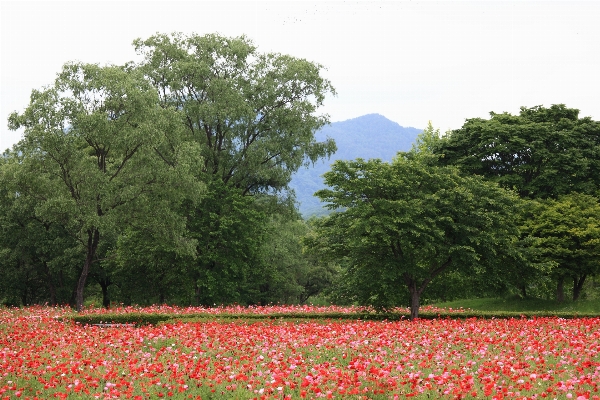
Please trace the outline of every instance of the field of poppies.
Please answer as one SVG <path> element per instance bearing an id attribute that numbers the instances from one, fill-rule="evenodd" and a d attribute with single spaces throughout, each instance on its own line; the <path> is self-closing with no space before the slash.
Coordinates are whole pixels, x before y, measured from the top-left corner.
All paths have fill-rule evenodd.
<path id="1" fill-rule="evenodd" d="M 558 318 L 518 319 L 445 319 L 405 321 L 300 320 L 220 320 L 184 323 L 167 323 L 156 326 L 125 326 L 103 327 L 78 324 L 64 318 L 70 311 L 62 308 L 32 307 L 21 309 L 0 309 L 0 399 L 93 398 L 123 398 L 144 399 L 166 397 L 182 399 L 204 399 L 219 398 L 252 399 L 348 398 L 353 399 L 440 398 L 517 398 L 600 399 L 600 318 L 562 319 Z M 238 308 L 212 308 L 214 314 L 228 311 L 254 313 L 281 312 L 285 307 Z M 143 311 L 185 313 L 190 309 L 156 307 Z M 320 308 L 307 306 L 306 313 L 320 312 Z M 91 308 L 87 313 L 104 312 Z"/>

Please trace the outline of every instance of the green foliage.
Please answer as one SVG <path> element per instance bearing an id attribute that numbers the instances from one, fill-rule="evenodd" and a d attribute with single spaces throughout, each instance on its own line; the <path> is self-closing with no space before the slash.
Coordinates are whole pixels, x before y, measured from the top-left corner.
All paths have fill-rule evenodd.
<path id="1" fill-rule="evenodd" d="M 188 260 L 188 267 L 192 280 L 195 284 L 196 303 L 204 305 L 225 304 L 233 303 L 244 304 L 259 302 L 260 286 L 266 277 L 262 274 L 263 269 L 259 259 L 260 248 L 265 238 L 266 213 L 257 206 L 254 198 L 243 195 L 219 180 L 211 182 L 208 196 L 193 210 L 188 227 L 190 234 L 198 241 L 197 254 L 194 260 Z"/>
<path id="2" fill-rule="evenodd" d="M 108 313 L 106 314 L 91 314 L 85 315 L 75 314 L 69 317 L 69 319 L 76 323 L 85 324 L 125 324 L 148 325 L 155 325 L 173 318 L 170 314 L 148 313 L 139 312 L 141 313 L 113 314 Z"/>
<path id="3" fill-rule="evenodd" d="M 21 195 L 35 200 L 34 214 L 43 224 L 57 224 L 73 239 L 80 243 L 83 254 L 76 292 L 76 305 L 79 310 L 83 304 L 83 292 L 93 263 L 106 256 L 106 240 L 114 239 L 127 222 L 139 217 L 141 210 L 159 212 L 163 221 L 172 216 L 169 205 L 179 197 L 198 194 L 200 189 L 187 179 L 184 193 L 176 182 L 189 166 L 184 164 L 168 166 L 155 155 L 154 148 L 158 146 L 165 131 L 173 129 L 173 112 L 157 107 L 158 98 L 154 89 L 138 73 L 116 66 L 102 67 L 86 64 L 66 64 L 53 86 L 41 91 L 33 91 L 30 105 L 22 115 L 11 114 L 10 123 L 12 128 L 25 127 L 24 140 L 17 146 L 19 167 L 14 175 L 16 191 Z M 147 212 L 142 219 L 149 221 Z"/>
<path id="4" fill-rule="evenodd" d="M 407 295 L 398 288 L 407 286 L 413 317 L 417 317 L 420 296 L 432 280 L 449 271 L 465 271 L 469 273 L 479 268 L 501 269 L 509 261 L 519 263 L 519 255 L 513 251 L 518 232 L 516 228 L 517 198 L 510 193 L 478 177 L 462 177 L 456 168 L 429 165 L 413 153 L 400 153 L 393 163 L 389 164 L 376 160 L 337 161 L 325 176 L 326 183 L 332 188 L 317 192 L 317 196 L 328 203 L 329 208 L 338 211 L 316 223 L 316 235 L 306 240 L 307 247 L 320 249 L 323 259 L 340 260 L 345 268 L 343 285 L 340 289 L 346 297 L 359 303 L 385 307 L 406 303 Z"/>
<path id="5" fill-rule="evenodd" d="M 96 324 L 102 326 L 114 325 L 116 330 L 121 325 L 135 324 L 136 326 L 145 325 L 155 325 L 165 323 L 192 323 L 216 321 L 227 322 L 251 323 L 265 321 L 299 322 L 308 321 L 321 321 L 325 322 L 346 320 L 383 321 L 396 321 L 410 318 L 410 313 L 399 310 L 373 312 L 284 312 L 264 314 L 232 313 L 221 313 L 217 314 L 203 313 L 175 314 L 152 313 L 96 314 L 80 315 L 74 314 L 66 318 L 80 324 Z M 535 318 L 553 317 L 564 318 L 574 318 L 597 317 L 599 311 L 583 311 L 576 309 L 567 310 L 537 309 L 520 308 L 508 310 L 501 308 L 490 307 L 490 309 L 467 309 L 460 311 L 439 309 L 420 313 L 419 318 L 426 319 L 459 319 L 482 318 L 486 319 Z"/>
<path id="6" fill-rule="evenodd" d="M 25 135 L 13 154 L 7 154 L 0 169 L 3 186 L 0 254 L 5 255 L 0 276 L 8 278 L 0 287 L 0 298 L 14 304 L 44 301 L 65 302 L 64 291 L 79 310 L 83 306 L 85 289 L 90 280 L 101 287 L 104 306 L 113 298 L 127 303 L 172 302 L 183 304 L 261 303 L 301 296 L 305 291 L 302 281 L 309 278 L 289 260 L 279 266 L 266 261 L 265 246 L 272 214 L 287 213 L 285 205 L 294 200 L 286 191 L 292 172 L 335 151 L 333 140 L 317 142 L 313 133 L 328 122 L 328 117 L 315 114 L 327 94 L 335 93 L 329 81 L 321 77 L 321 65 L 286 55 L 259 53 L 248 38 L 228 38 L 217 35 L 157 35 L 135 42 L 136 50 L 143 55 L 142 63 L 103 67 L 90 64 L 66 64 L 53 85 L 32 92 L 31 101 L 24 113 L 10 115 L 10 129 L 25 128 Z M 296 251 L 292 241 L 285 245 Z"/>
<path id="7" fill-rule="evenodd" d="M 536 240 L 531 244 L 539 253 L 541 258 L 553 266 L 550 272 L 557 277 L 560 285 L 565 276 L 573 280 L 573 300 L 577 300 L 587 276 L 599 274 L 600 268 L 600 205 L 597 198 L 589 195 L 574 193 L 560 196 L 557 200 L 551 199 L 533 202 L 529 208 L 524 230 L 529 236 Z"/>
<path id="8" fill-rule="evenodd" d="M 192 303 L 209 305 L 235 303 L 246 304 L 285 301 L 298 296 L 303 290 L 291 276 L 295 267 L 287 258 L 282 264 L 264 251 L 270 237 L 270 215 L 281 213 L 291 175 L 300 167 L 333 153 L 336 144 L 331 140 L 316 142 L 314 132 L 328 122 L 327 117 L 316 115 L 316 111 L 328 93 L 335 93 L 330 82 L 320 76 L 321 65 L 286 55 L 260 53 L 247 37 L 228 38 L 217 35 L 158 35 L 135 41 L 136 50 L 145 57 L 137 67 L 159 92 L 159 104 L 162 108 L 179 110 L 180 114 L 181 140 L 195 144 L 200 150 L 202 164 L 195 173 L 207 186 L 206 196 L 195 204 L 186 204 L 178 210 L 187 221 L 188 236 L 196 241 L 195 255 L 178 259 L 167 253 L 155 254 L 153 264 L 179 265 L 169 270 L 182 272 L 190 284 L 184 286 Z M 168 141 L 156 150 L 168 162 L 172 157 L 172 151 Z"/>
<path id="9" fill-rule="evenodd" d="M 530 108 L 522 107 L 520 114 L 516 116 L 508 113 L 497 114 L 492 112 L 489 120 L 477 118 L 467 120 L 463 127 L 450 133 L 434 147 L 435 153 L 441 155 L 440 162 L 446 165 L 457 165 L 465 172 L 484 176 L 499 183 L 503 187 L 514 190 L 523 198 L 555 198 L 560 195 L 575 192 L 594 194 L 598 189 L 600 182 L 600 123 L 589 118 L 578 118 L 579 110 L 568 108 L 561 104 L 545 108 L 541 106 Z"/>
<path id="10" fill-rule="evenodd" d="M 264 255 L 266 264 L 276 269 L 273 275 L 278 280 L 271 282 L 272 292 L 276 297 L 271 302 L 280 302 L 286 304 L 306 303 L 310 297 L 319 295 L 333 284 L 338 271 L 334 263 L 320 263 L 318 259 L 311 254 L 303 251 L 302 241 L 304 237 L 310 234 L 312 229 L 311 223 L 295 218 L 290 219 L 275 215 L 271 220 L 268 238 L 264 245 Z"/>
<path id="11" fill-rule="evenodd" d="M 15 153 L 7 152 L 0 160 L 0 302 L 12 305 L 23 305 L 48 302 L 52 305 L 69 303 L 74 283 L 72 277 L 82 253 L 76 243 L 59 224 L 45 222 L 35 216 L 35 199 L 20 194 L 15 184 L 14 174 L 19 170 L 19 159 Z"/>
<path id="12" fill-rule="evenodd" d="M 575 192 L 597 197 L 600 183 L 600 123 L 589 118 L 579 118 L 579 111 L 560 104 L 545 108 L 541 106 L 530 108 L 522 107 L 519 115 L 491 113 L 491 119 L 469 119 L 462 128 L 451 132 L 433 146 L 433 151 L 439 155 L 439 162 L 444 165 L 457 165 L 463 172 L 484 176 L 506 188 L 514 190 L 523 198 L 531 200 L 558 199 L 558 203 L 533 202 L 528 206 L 529 211 L 523 215 L 521 240 L 517 244 L 521 252 L 528 261 L 521 268 L 505 275 L 505 282 L 519 291 L 524 298 L 530 295 L 546 295 L 553 280 L 556 288 L 557 298 L 562 299 L 564 295 L 565 278 L 573 279 L 573 298 L 578 297 L 588 275 L 596 273 L 596 269 L 588 266 L 596 259 L 594 247 L 590 241 L 594 234 L 588 228 L 589 224 L 581 214 L 592 213 L 588 200 L 580 198 L 587 207 L 586 211 L 562 203 L 565 195 L 579 196 Z M 575 214 L 572 221 L 565 223 L 565 219 L 570 220 L 571 211 Z M 569 243 L 567 237 L 572 234 L 573 242 Z M 589 237 L 586 242 L 581 235 Z"/>
<path id="13" fill-rule="evenodd" d="M 507 291 L 507 287 L 502 278 L 505 273 L 509 272 L 509 268 L 491 270 L 482 266 L 478 266 L 465 271 L 461 270 L 450 270 L 443 273 L 437 278 L 431 282 L 422 296 L 423 304 L 429 304 L 441 301 L 499 295 L 503 294 Z"/>
<path id="14" fill-rule="evenodd" d="M 435 163 L 439 159 L 439 155 L 435 154 L 434 151 L 442 139 L 442 136 L 439 129 L 434 128 L 430 120 L 427 126 L 417 137 L 409 153 L 412 157 L 420 160 L 425 163 Z"/>
<path id="15" fill-rule="evenodd" d="M 291 174 L 301 166 L 333 153 L 335 149 L 334 141 L 316 142 L 314 132 L 328 122 L 327 116 L 315 116 L 316 109 L 323 104 L 326 94 L 335 93 L 331 83 L 320 75 L 321 65 L 287 55 L 259 52 L 247 37 L 229 38 L 214 34 L 202 36 L 194 35 L 186 36 L 179 34 L 167 35 L 157 34 L 145 40 L 134 41 L 137 52 L 145 57 L 139 68 L 160 94 L 159 104 L 165 108 L 174 108 L 182 112 L 186 139 L 199 143 L 204 161 L 203 173 L 214 176 L 245 194 L 285 189 L 290 180 Z M 170 158 L 168 146 L 160 150 L 165 158 Z"/>

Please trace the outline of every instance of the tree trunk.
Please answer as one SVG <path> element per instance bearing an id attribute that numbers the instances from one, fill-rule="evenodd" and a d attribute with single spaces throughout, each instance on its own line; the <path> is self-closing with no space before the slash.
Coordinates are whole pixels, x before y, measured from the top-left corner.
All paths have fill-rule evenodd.
<path id="1" fill-rule="evenodd" d="M 111 308 L 110 307 L 110 301 L 108 289 L 113 283 L 111 280 L 111 276 L 107 272 L 101 265 L 97 271 L 90 274 L 96 281 L 100 285 L 102 293 L 102 306 L 107 309 Z"/>
<path id="2" fill-rule="evenodd" d="M 410 296 L 410 319 L 415 321 L 418 317 L 418 315 L 420 304 L 420 295 L 422 290 L 418 289 L 416 281 L 405 274 L 405 281 L 409 290 Z"/>
<path id="3" fill-rule="evenodd" d="M 100 285 L 102 290 L 103 300 L 103 307 L 107 309 L 111 308 L 110 307 L 110 299 L 108 293 L 108 288 L 110 284 L 110 279 L 106 278 L 104 279 L 99 279 L 98 282 Z"/>
<path id="4" fill-rule="evenodd" d="M 564 276 L 560 276 L 558 279 L 557 284 L 556 301 L 560 303 L 564 302 L 565 298 L 564 293 Z"/>
<path id="5" fill-rule="evenodd" d="M 195 305 L 198 306 L 200 305 L 200 299 L 201 289 L 197 283 L 195 284 L 194 293 L 195 301 Z"/>
<path id="6" fill-rule="evenodd" d="M 433 269 L 428 277 L 421 283 L 420 288 L 418 285 L 416 279 L 414 279 L 407 273 L 404 274 L 404 280 L 409 290 L 410 296 L 410 317 L 412 321 L 418 318 L 418 316 L 420 305 L 420 297 L 424 290 L 427 286 L 432 280 L 443 272 L 451 265 L 452 259 L 448 258 L 444 263 L 437 268 Z"/>
<path id="7" fill-rule="evenodd" d="M 55 286 L 53 281 L 51 272 L 50 271 L 46 261 L 43 261 L 45 275 L 46 277 L 46 283 L 48 284 L 48 288 L 50 296 L 50 305 L 53 306 L 57 305 L 56 287 Z"/>
<path id="8" fill-rule="evenodd" d="M 88 250 L 85 262 L 77 284 L 76 291 L 76 311 L 81 312 L 83 308 L 84 298 L 84 290 L 87 279 L 89 273 L 91 262 L 91 255 L 89 249 Z"/>
<path id="9" fill-rule="evenodd" d="M 520 286 L 521 292 L 521 294 L 523 299 L 527 298 L 526 286 L 527 285 L 523 284 Z"/>
<path id="10" fill-rule="evenodd" d="M 410 291 L 411 298 L 410 317 L 411 320 L 415 320 L 418 319 L 418 315 L 420 304 L 420 296 L 419 292 L 416 288 L 412 289 Z"/>
<path id="11" fill-rule="evenodd" d="M 573 277 L 574 281 L 572 297 L 573 297 L 573 301 L 577 301 L 579 298 L 585 282 L 587 275 L 584 274 L 579 277 L 579 280 L 576 275 Z"/>
<path id="12" fill-rule="evenodd" d="M 84 298 L 84 291 L 88 275 L 89 275 L 90 268 L 98 246 L 99 238 L 99 232 L 97 228 L 93 228 L 88 230 L 88 239 L 86 253 L 86 257 L 83 268 L 78 281 L 76 291 L 76 309 L 79 313 L 83 308 Z"/>

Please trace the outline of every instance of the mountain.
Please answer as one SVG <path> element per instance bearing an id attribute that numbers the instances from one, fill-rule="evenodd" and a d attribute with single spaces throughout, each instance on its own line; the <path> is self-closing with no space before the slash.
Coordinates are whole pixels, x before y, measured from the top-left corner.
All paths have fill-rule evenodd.
<path id="1" fill-rule="evenodd" d="M 300 212 L 305 218 L 314 215 L 321 215 L 326 213 L 319 199 L 313 196 L 315 192 L 325 187 L 321 176 L 330 169 L 330 165 L 336 160 L 352 160 L 358 158 L 368 159 L 377 158 L 387 161 L 391 161 L 398 151 L 409 151 L 417 136 L 423 130 L 410 127 L 403 127 L 379 114 L 369 114 L 360 117 L 344 121 L 332 123 L 316 132 L 316 140 L 321 141 L 329 137 L 335 140 L 338 150 L 330 159 L 320 161 L 308 168 L 302 168 L 293 176 L 290 186 L 295 191 L 297 200 L 300 204 Z"/>

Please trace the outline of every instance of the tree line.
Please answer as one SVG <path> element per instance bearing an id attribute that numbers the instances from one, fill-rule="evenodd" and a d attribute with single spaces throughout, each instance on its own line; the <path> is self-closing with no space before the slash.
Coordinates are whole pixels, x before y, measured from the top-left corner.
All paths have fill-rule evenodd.
<path id="1" fill-rule="evenodd" d="M 316 113 L 327 95 L 336 93 L 330 81 L 322 77 L 322 65 L 287 55 L 259 52 L 247 37 L 229 38 L 218 35 L 157 35 L 133 43 L 142 61 L 118 66 L 66 63 L 53 84 L 33 92 L 26 110 L 9 116 L 9 129 L 24 129 L 23 139 L 0 158 L 0 300 L 7 304 L 69 304 L 81 311 L 88 293 L 101 297 L 104 307 L 115 301 L 130 304 L 172 303 L 193 305 L 296 303 L 320 294 L 337 303 L 371 305 L 382 308 L 410 304 L 412 317 L 417 317 L 420 302 L 518 291 L 522 296 L 555 294 L 562 301 L 568 288 L 576 301 L 588 277 L 598 274 L 600 247 L 600 207 L 598 203 L 600 173 L 600 124 L 565 106 L 522 108 L 519 115 L 491 113 L 490 119 L 467 119 L 462 128 L 442 134 L 429 125 L 409 152 L 400 152 L 391 163 L 361 159 L 336 162 L 324 176 L 328 188 L 315 193 L 332 212 L 326 217 L 305 221 L 300 218 L 288 186 L 293 172 L 335 152 L 334 141 L 316 142 L 314 132 L 329 122 L 327 116 Z"/>

